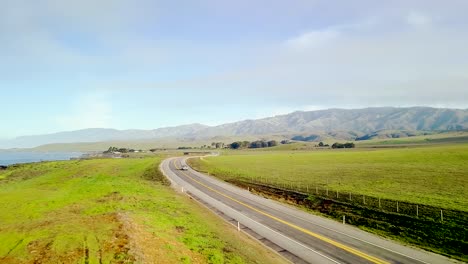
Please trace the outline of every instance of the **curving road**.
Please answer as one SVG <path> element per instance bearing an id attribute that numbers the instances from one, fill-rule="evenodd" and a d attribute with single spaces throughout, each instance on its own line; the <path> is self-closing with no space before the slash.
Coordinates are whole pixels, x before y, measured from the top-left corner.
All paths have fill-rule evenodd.
<path id="1" fill-rule="evenodd" d="M 209 207 L 240 223 L 243 229 L 254 231 L 254 236 L 293 262 L 298 263 L 375 263 L 379 264 L 390 263 L 413 263 L 417 264 L 428 263 L 459 263 L 445 257 L 411 247 L 401 245 L 395 242 L 381 238 L 348 225 L 344 225 L 331 220 L 304 212 L 284 204 L 254 195 L 247 191 L 191 169 L 183 170 L 179 169 L 185 165 L 187 157 L 169 158 L 162 162 L 160 168 L 165 175 L 170 179 L 173 185 L 188 192 Z"/>

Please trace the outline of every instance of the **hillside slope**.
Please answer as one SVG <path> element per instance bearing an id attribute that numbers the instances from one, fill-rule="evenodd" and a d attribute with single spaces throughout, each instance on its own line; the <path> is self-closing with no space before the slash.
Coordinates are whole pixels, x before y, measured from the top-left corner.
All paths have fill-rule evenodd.
<path id="1" fill-rule="evenodd" d="M 182 139 L 209 139 L 217 137 L 238 136 L 284 135 L 305 135 L 316 134 L 323 138 L 327 137 L 345 139 L 352 139 L 383 130 L 404 131 L 410 131 L 405 134 L 411 134 L 411 131 L 444 131 L 468 129 L 468 110 L 454 109 L 446 109 L 423 107 L 400 108 L 388 107 L 380 107 L 376 108 L 354 109 L 333 109 L 314 111 L 300 111 L 278 116 L 254 120 L 247 120 L 215 126 L 208 126 L 200 124 L 195 124 L 149 130 L 86 129 L 77 131 L 63 132 L 45 135 L 20 137 L 9 141 L 0 142 L 0 148 L 26 148 L 55 143 L 68 143 L 114 141 L 144 140 L 169 138 Z"/>

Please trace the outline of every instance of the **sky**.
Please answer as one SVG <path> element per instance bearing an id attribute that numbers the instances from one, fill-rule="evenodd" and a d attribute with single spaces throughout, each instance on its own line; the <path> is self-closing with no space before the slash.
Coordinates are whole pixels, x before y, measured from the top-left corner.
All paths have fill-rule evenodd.
<path id="1" fill-rule="evenodd" d="M 468 102 L 468 0 L 387 1 L 291 0 L 222 1 L 216 0 L 174 0 L 170 1 L 146 0 L 0 0 L 0 95 L 2 110 L 0 128 L 0 139 L 87 128 L 148 129 L 194 123 L 211 125 L 283 114 L 298 110 L 312 110 L 332 108 L 356 108 L 382 106 L 429 106 L 467 109 Z"/>

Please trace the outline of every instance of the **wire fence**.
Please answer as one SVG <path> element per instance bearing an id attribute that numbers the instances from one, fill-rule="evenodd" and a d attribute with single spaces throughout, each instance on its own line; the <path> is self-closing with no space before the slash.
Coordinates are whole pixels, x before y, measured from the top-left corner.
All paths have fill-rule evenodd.
<path id="1" fill-rule="evenodd" d="M 252 178 L 245 182 L 258 185 L 312 196 L 325 199 L 381 211 L 414 217 L 424 220 L 451 223 L 462 225 L 468 225 L 468 212 L 431 206 L 422 204 L 411 203 L 402 201 L 387 199 L 348 192 L 343 192 L 330 189 L 326 187 L 322 187 L 309 185 L 279 182 L 272 182 L 264 178 Z"/>

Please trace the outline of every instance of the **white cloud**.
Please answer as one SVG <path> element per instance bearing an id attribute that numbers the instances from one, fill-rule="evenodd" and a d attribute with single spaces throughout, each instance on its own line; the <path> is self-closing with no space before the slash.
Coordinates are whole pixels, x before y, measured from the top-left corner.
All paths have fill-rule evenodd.
<path id="1" fill-rule="evenodd" d="M 55 119 L 58 125 L 62 130 L 73 130 L 89 128 L 106 128 L 115 127 L 112 109 L 112 105 L 108 99 L 106 94 L 99 92 L 92 92 L 78 98 L 70 108 L 68 113 L 59 116 Z"/>
<path id="2" fill-rule="evenodd" d="M 400 1 L 383 2 L 361 1 L 341 3 L 341 11 L 327 1 L 300 1 L 312 6 L 304 8 L 293 3 L 272 2 L 273 12 L 262 8 L 262 4 L 242 0 L 241 6 L 236 2 L 205 1 L 205 6 L 222 5 L 216 18 L 220 20 L 215 28 L 222 28 L 241 19 L 252 19 L 247 27 L 239 22 L 238 31 L 247 30 L 243 38 L 232 32 L 229 46 L 222 42 L 227 37 L 221 33 L 207 35 L 198 27 L 191 28 L 191 21 L 209 22 L 209 18 L 197 16 L 189 4 L 183 8 L 176 4 L 170 8 L 151 8 L 165 1 L 142 0 L 137 3 L 130 0 L 76 1 L 44 0 L 17 0 L 0 3 L 0 55 L 7 71 L 16 60 L 22 69 L 38 64 L 37 69 L 42 70 L 41 63 L 55 63 L 54 77 L 59 74 L 65 64 L 82 66 L 78 71 L 70 71 L 73 75 L 82 73 L 92 75 L 92 87 L 110 87 L 109 91 L 158 88 L 160 98 L 178 98 L 181 88 L 201 95 L 208 100 L 213 100 L 214 96 L 226 98 L 242 98 L 250 103 L 260 97 L 271 105 L 300 106 L 310 104 L 321 104 L 325 106 L 363 105 L 422 104 L 431 104 L 438 100 L 456 104 L 467 103 L 467 71 L 466 49 L 468 42 L 466 11 L 468 2 L 460 0 L 448 3 L 441 1 L 424 1 L 419 4 Z M 80 99 L 78 105 L 89 105 L 86 111 L 77 106 L 69 113 L 58 118 L 64 127 L 111 126 L 116 121 L 111 118 L 112 106 L 102 94 L 98 99 Z M 97 42 L 90 45 L 97 48 L 91 56 L 66 44 L 80 44 L 80 40 L 86 41 L 88 37 Z M 271 109 L 255 101 L 255 107 L 267 109 L 258 116 L 268 116 L 302 109 L 298 107 Z M 71 40 L 56 38 L 56 30 L 71 33 Z M 163 12 L 172 18 L 163 23 L 156 18 Z M 152 74 L 141 72 L 142 65 Z M 162 60 L 170 62 L 160 67 Z M 28 69 L 19 72 L 35 73 Z M 237 40 L 249 47 L 238 45 Z M 142 74 L 136 78 L 131 73 Z"/>
<path id="3" fill-rule="evenodd" d="M 428 26 L 429 25 L 433 22 L 432 21 L 431 17 L 425 14 L 418 12 L 413 12 L 415 11 L 411 12 L 407 15 L 406 20 L 408 24 L 414 27 Z"/>
<path id="4" fill-rule="evenodd" d="M 339 36 L 339 32 L 335 30 L 331 29 L 327 29 L 325 30 L 311 31 L 302 34 L 296 37 L 290 39 L 285 42 L 292 49 L 301 51 L 301 50 L 320 47 L 335 39 Z"/>
<path id="5" fill-rule="evenodd" d="M 315 48 L 324 47 L 335 42 L 341 38 L 348 34 L 351 35 L 354 33 L 361 32 L 359 33 L 370 31 L 374 29 L 379 25 L 380 19 L 376 17 L 368 17 L 368 18 L 359 20 L 359 21 L 351 23 L 333 25 L 320 29 L 308 31 L 297 36 L 295 36 L 285 41 L 286 45 L 291 49 L 295 50 L 302 51 Z"/>
<path id="6" fill-rule="evenodd" d="M 42 0 L 33 1 L 23 0 L 0 1 L 0 55 L 1 59 L 0 68 L 4 66 L 6 70 L 28 71 L 34 74 L 41 72 L 56 72 L 69 70 L 73 72 L 87 72 L 91 75 L 104 68 L 119 67 L 123 68 L 128 67 L 134 70 L 139 67 L 160 65 L 162 60 L 167 57 L 168 52 L 143 35 L 135 32 L 135 28 L 141 27 L 142 23 L 150 24 L 156 21 L 159 10 L 152 7 L 157 4 L 150 0 L 142 0 L 137 3 L 130 0 L 106 0 L 98 1 L 86 0 L 76 1 Z"/>

